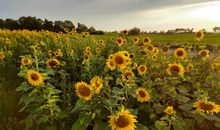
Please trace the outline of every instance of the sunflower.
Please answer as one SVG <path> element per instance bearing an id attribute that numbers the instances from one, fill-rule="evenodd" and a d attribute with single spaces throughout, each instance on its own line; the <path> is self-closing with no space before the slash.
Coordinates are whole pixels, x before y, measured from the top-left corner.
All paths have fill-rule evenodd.
<path id="1" fill-rule="evenodd" d="M 169 106 L 163 111 L 167 114 L 170 115 L 174 114 L 173 106 Z"/>
<path id="2" fill-rule="evenodd" d="M 129 57 L 130 59 L 134 59 L 135 57 L 135 55 L 134 54 L 130 54 Z"/>
<path id="3" fill-rule="evenodd" d="M 131 114 L 130 113 L 128 110 L 123 108 L 120 112 L 117 112 L 116 116 L 115 114 L 108 117 L 110 118 L 108 122 L 109 122 L 109 126 L 110 126 L 112 130 L 134 130 L 136 127 L 135 123 L 137 122 L 136 118 L 137 117 Z"/>
<path id="4" fill-rule="evenodd" d="M 39 86 L 43 84 L 43 79 L 42 75 L 38 72 L 34 70 L 28 70 L 27 75 L 27 79 L 30 84 L 34 86 Z"/>
<path id="5" fill-rule="evenodd" d="M 31 64 L 31 60 L 28 58 L 22 58 L 21 60 L 21 64 L 25 66 L 26 65 L 27 65 Z"/>
<path id="6" fill-rule="evenodd" d="M 151 59 L 152 57 L 152 60 L 155 60 L 153 61 L 157 60 L 157 55 L 153 54 L 155 55 L 152 55 Z"/>
<path id="7" fill-rule="evenodd" d="M 139 65 L 137 69 L 138 69 L 138 74 L 143 75 L 145 75 L 147 72 L 147 66 L 145 65 Z"/>
<path id="8" fill-rule="evenodd" d="M 100 48 L 96 48 L 96 50 L 95 50 L 98 55 L 101 51 L 101 49 Z"/>
<path id="9" fill-rule="evenodd" d="M 128 31 L 127 30 L 123 30 L 121 33 L 123 34 L 121 35 L 128 35 Z"/>
<path id="10" fill-rule="evenodd" d="M 220 72 L 220 63 L 218 62 L 214 62 L 213 64 L 212 62 L 211 68 L 215 71 Z"/>
<path id="11" fill-rule="evenodd" d="M 185 71 L 183 66 L 180 64 L 168 64 L 168 67 L 166 71 L 167 71 L 168 75 L 177 74 L 181 76 L 183 76 Z"/>
<path id="12" fill-rule="evenodd" d="M 199 51 L 199 55 L 204 59 L 208 57 L 209 57 L 209 50 L 205 49 Z"/>
<path id="13" fill-rule="evenodd" d="M 184 48 L 178 48 L 174 51 L 174 55 L 176 58 L 183 59 L 186 57 L 186 52 Z"/>
<path id="14" fill-rule="evenodd" d="M 103 44 L 105 42 L 103 40 L 99 40 L 98 42 L 99 44 Z"/>
<path id="15" fill-rule="evenodd" d="M 149 37 L 145 37 L 144 39 L 143 37 L 143 44 L 146 45 L 151 43 L 151 39 Z"/>
<path id="16" fill-rule="evenodd" d="M 193 70 L 193 65 L 194 64 L 190 63 L 186 66 L 186 69 L 189 73 L 189 71 Z"/>
<path id="17" fill-rule="evenodd" d="M 196 111 L 210 113 L 214 113 L 212 112 L 219 113 L 220 111 L 220 106 L 216 104 L 213 102 L 205 100 L 199 100 L 194 103 L 194 107 L 196 108 Z"/>
<path id="18" fill-rule="evenodd" d="M 162 52 L 166 53 L 170 50 L 169 49 L 167 46 L 163 46 L 161 50 L 162 50 Z"/>
<path id="19" fill-rule="evenodd" d="M 137 100 L 142 103 L 142 102 L 146 102 L 150 100 L 150 96 L 149 93 L 145 88 L 141 87 L 137 89 L 136 92 Z"/>
<path id="20" fill-rule="evenodd" d="M 50 49 L 48 52 L 48 56 L 50 57 L 54 54 L 53 53 Z"/>
<path id="21" fill-rule="evenodd" d="M 56 52 L 54 52 L 55 57 L 62 57 L 63 55 L 63 54 L 59 48 Z"/>
<path id="22" fill-rule="evenodd" d="M 204 34 L 203 30 L 199 30 L 201 31 L 196 32 L 195 37 L 196 35 L 196 40 L 199 41 L 201 41 L 203 39 L 204 35 Z"/>
<path id="23" fill-rule="evenodd" d="M 122 52 L 118 52 L 114 54 L 113 59 L 117 66 L 121 69 L 127 68 L 126 67 L 126 65 L 129 64 L 129 60 L 130 58 L 125 56 Z"/>
<path id="24" fill-rule="evenodd" d="M 116 40 L 116 42 L 118 45 L 119 46 L 123 45 L 123 41 L 125 41 L 120 37 L 119 36 Z"/>
<path id="25" fill-rule="evenodd" d="M 127 80 L 130 78 L 134 77 L 134 74 L 132 70 L 126 70 L 128 71 L 124 71 L 122 75 L 123 78 Z"/>
<path id="26" fill-rule="evenodd" d="M 88 46 L 87 46 L 85 50 L 86 53 L 90 53 L 91 48 Z"/>
<path id="27" fill-rule="evenodd" d="M 154 46 L 152 44 L 148 44 L 147 46 L 147 50 L 150 52 L 153 52 L 154 50 Z"/>
<path id="28" fill-rule="evenodd" d="M 3 60 L 5 57 L 4 52 L 0 51 L 0 60 Z"/>
<path id="29" fill-rule="evenodd" d="M 92 96 L 92 94 L 93 88 L 89 85 L 86 83 L 82 81 L 81 82 L 77 82 L 75 85 L 76 93 L 79 97 L 80 98 L 87 101 L 90 100 L 91 100 Z"/>
<path id="30" fill-rule="evenodd" d="M 111 70 L 112 70 L 112 71 L 116 69 L 116 64 L 113 59 L 108 59 L 106 62 L 107 67 Z"/>
<path id="31" fill-rule="evenodd" d="M 154 47 L 153 50 L 153 52 L 151 53 L 155 54 L 155 55 L 159 53 L 159 49 L 156 47 Z"/>
<path id="32" fill-rule="evenodd" d="M 95 93 L 98 94 L 99 94 L 101 89 L 102 89 L 103 85 L 102 80 L 99 76 L 96 76 L 92 78 L 90 82 L 91 86 L 95 89 Z"/>
<path id="33" fill-rule="evenodd" d="M 57 59 L 49 59 L 51 60 L 47 60 L 46 63 L 48 67 L 49 68 L 53 68 L 61 64 L 60 63 Z"/>
<path id="34" fill-rule="evenodd" d="M 134 37 L 136 38 L 132 38 L 134 39 L 132 40 L 134 44 L 137 44 L 139 42 L 139 38 L 138 37 Z"/>
<path id="35" fill-rule="evenodd" d="M 139 52 L 144 56 L 148 55 L 147 54 L 147 50 L 145 49 L 143 49 Z"/>

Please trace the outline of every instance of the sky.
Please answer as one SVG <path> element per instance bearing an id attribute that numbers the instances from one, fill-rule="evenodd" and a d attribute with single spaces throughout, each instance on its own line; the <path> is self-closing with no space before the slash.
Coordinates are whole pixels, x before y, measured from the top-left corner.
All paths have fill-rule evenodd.
<path id="1" fill-rule="evenodd" d="M 98 30 L 99 29 L 107 31 L 121 30 L 126 29 L 130 29 L 134 27 L 139 27 L 142 31 L 165 30 L 179 28 L 194 28 L 194 30 L 207 29 L 205 30 L 211 31 L 213 27 L 220 26 L 220 1 L 212 0 L 0 0 L 0 18 L 3 19 L 10 18 L 17 19 L 22 16 L 34 16 L 42 19 L 46 19 L 54 21 L 57 20 L 71 20 L 76 26 L 78 21 L 79 22 L 84 24 L 88 26 L 88 27 L 93 26 Z"/>

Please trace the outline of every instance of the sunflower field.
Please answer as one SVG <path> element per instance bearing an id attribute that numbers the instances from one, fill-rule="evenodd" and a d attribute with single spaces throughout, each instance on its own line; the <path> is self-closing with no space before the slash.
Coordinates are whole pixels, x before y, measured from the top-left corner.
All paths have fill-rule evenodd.
<path id="1" fill-rule="evenodd" d="M 201 43 L 206 37 L 203 31 L 199 31 L 192 35 L 193 43 L 187 43 L 174 46 L 161 43 L 156 43 L 147 34 L 143 37 L 129 37 L 126 30 L 122 31 L 118 36 L 102 38 L 91 35 L 87 32 L 78 33 L 74 30 L 65 30 L 65 33 L 56 33 L 42 30 L 38 32 L 36 31 L 20 30 L 14 31 L 4 30 L 0 30 L 0 82 L 0 129 L 49 130 L 142 130 L 198 130 L 205 129 L 216 130 L 220 129 L 220 65 L 219 44 L 209 47 Z M 14 104 L 9 107 L 5 108 L 11 95 L 7 95 L 7 91 L 13 83 L 16 87 L 16 99 L 19 104 Z M 4 110 L 15 109 L 19 112 L 13 114 L 20 116 L 20 120 L 8 118 L 4 118 Z M 11 79 L 10 84 L 6 87 L 4 83 L 7 79 Z"/>

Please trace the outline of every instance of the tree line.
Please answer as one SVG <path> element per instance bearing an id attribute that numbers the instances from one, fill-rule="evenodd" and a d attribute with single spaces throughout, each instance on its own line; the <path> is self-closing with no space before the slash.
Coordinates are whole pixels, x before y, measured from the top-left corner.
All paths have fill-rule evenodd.
<path id="1" fill-rule="evenodd" d="M 4 20 L 2 19 L 0 19 L 0 29 L 5 29 L 16 30 L 20 29 L 21 30 L 26 29 L 31 30 L 35 30 L 39 31 L 43 29 L 44 30 L 46 30 L 54 32 L 65 32 L 65 28 L 69 30 L 71 30 L 76 27 L 76 31 L 79 33 L 84 32 L 88 32 L 91 34 L 99 34 L 101 35 L 105 33 L 101 30 L 97 30 L 92 26 L 88 28 L 85 24 L 79 23 L 77 23 L 77 28 L 70 20 L 60 21 L 62 20 L 55 21 L 51 21 L 46 19 L 42 20 L 42 19 L 30 16 L 24 17 L 26 16 L 23 16 L 16 20 L 8 18 Z"/>

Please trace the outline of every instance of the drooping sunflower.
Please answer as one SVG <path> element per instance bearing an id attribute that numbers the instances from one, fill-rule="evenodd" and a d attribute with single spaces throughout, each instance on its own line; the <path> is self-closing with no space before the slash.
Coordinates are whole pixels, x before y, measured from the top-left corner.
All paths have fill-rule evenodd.
<path id="1" fill-rule="evenodd" d="M 203 30 L 199 30 L 201 31 L 196 32 L 195 37 L 196 35 L 196 40 L 199 41 L 201 41 L 203 39 L 204 35 L 204 34 Z"/>
<path id="2" fill-rule="evenodd" d="M 122 73 L 122 77 L 127 80 L 130 78 L 134 77 L 134 74 L 132 70 L 127 70 Z"/>
<path id="3" fill-rule="evenodd" d="M 60 63 L 57 59 L 53 58 L 55 59 L 50 59 L 46 61 L 47 67 L 49 68 L 53 68 L 61 64 Z"/>
<path id="4" fill-rule="evenodd" d="M 199 55 L 204 59 L 208 57 L 209 57 L 209 50 L 205 49 L 199 51 Z"/>
<path id="5" fill-rule="evenodd" d="M 162 52 L 166 53 L 170 50 L 169 49 L 167 46 L 163 46 L 161 50 L 162 50 Z"/>
<path id="6" fill-rule="evenodd" d="M 90 100 L 91 100 L 92 96 L 92 94 L 93 88 L 89 85 L 86 83 L 82 81 L 81 82 L 77 82 L 75 85 L 76 93 L 79 97 L 80 98 L 87 101 Z"/>
<path id="7" fill-rule="evenodd" d="M 183 76 L 185 71 L 183 66 L 180 64 L 168 64 L 168 68 L 166 70 L 168 75 L 179 74 L 177 75 Z"/>
<path id="8" fill-rule="evenodd" d="M 146 45 L 151 43 L 151 39 L 148 37 L 144 37 L 143 40 L 143 45 Z"/>
<path id="9" fill-rule="evenodd" d="M 136 92 L 136 96 L 138 101 L 142 103 L 142 102 L 146 102 L 150 100 L 150 96 L 149 93 L 145 88 L 141 87 L 137 89 Z"/>
<path id="10" fill-rule="evenodd" d="M 92 78 L 90 82 L 91 86 L 93 87 L 96 94 L 99 94 L 101 89 L 102 89 L 103 85 L 102 80 L 99 76 L 96 76 Z"/>
<path id="11" fill-rule="evenodd" d="M 174 51 L 174 55 L 176 58 L 183 59 L 186 57 L 186 52 L 184 48 L 178 48 Z"/>
<path id="12" fill-rule="evenodd" d="M 21 64 L 25 66 L 26 65 L 30 65 L 31 64 L 31 60 L 28 58 L 22 58 L 21 60 Z"/>
<path id="13" fill-rule="evenodd" d="M 139 38 L 138 37 L 134 37 L 136 38 L 132 38 L 134 39 L 132 40 L 134 44 L 137 44 L 139 42 Z"/>
<path id="14" fill-rule="evenodd" d="M 173 106 L 168 106 L 164 111 L 165 113 L 169 115 L 173 115 L 174 113 Z"/>
<path id="15" fill-rule="evenodd" d="M 130 113 L 127 109 L 122 109 L 121 111 L 117 112 L 117 113 L 110 116 L 108 117 L 110 118 L 108 122 L 109 122 L 109 126 L 110 126 L 112 130 L 134 130 L 136 127 L 135 123 L 137 122 L 136 118 L 137 117 L 131 114 Z"/>
<path id="16" fill-rule="evenodd" d="M 190 63 L 186 66 L 186 71 L 188 72 L 192 70 L 193 70 L 193 65 L 194 64 Z"/>
<path id="17" fill-rule="evenodd" d="M 147 72 L 147 66 L 145 65 L 139 65 L 137 69 L 138 69 L 138 74 L 143 75 L 145 75 Z"/>
<path id="18" fill-rule="evenodd" d="M 43 79 L 42 75 L 38 72 L 34 70 L 28 70 L 27 75 L 27 79 L 30 84 L 34 86 L 39 86 L 43 84 Z"/>
<path id="19" fill-rule="evenodd" d="M 220 112 L 220 106 L 216 104 L 213 102 L 205 100 L 199 100 L 194 103 L 194 107 L 196 108 L 196 111 L 200 112 L 211 113 L 215 113 L 213 112 L 218 113 Z"/>
<path id="20" fill-rule="evenodd" d="M 126 30 L 124 30 L 120 33 L 123 35 L 128 35 L 128 31 Z"/>

